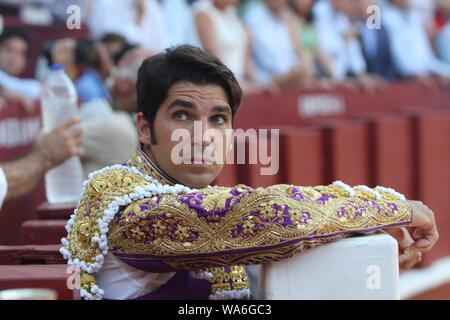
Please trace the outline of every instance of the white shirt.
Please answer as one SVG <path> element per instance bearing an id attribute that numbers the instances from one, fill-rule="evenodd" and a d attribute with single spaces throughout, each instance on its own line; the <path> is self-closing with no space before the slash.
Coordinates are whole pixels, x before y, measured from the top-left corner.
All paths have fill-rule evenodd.
<path id="1" fill-rule="evenodd" d="M 245 75 L 245 68 L 246 52 L 248 44 L 247 34 L 243 25 L 239 18 L 236 8 L 232 5 L 223 11 L 215 7 L 211 0 L 199 0 L 193 4 L 193 11 L 195 15 L 202 12 L 208 15 L 212 21 L 216 40 L 218 44 L 220 55 L 219 57 L 226 66 L 234 73 L 238 80 L 244 79 Z"/>
<path id="2" fill-rule="evenodd" d="M 186 0 L 164 0 L 162 4 L 170 40 L 170 45 L 175 46 L 184 44 L 188 44 L 199 47 L 201 46 L 199 40 L 192 10 Z"/>
<path id="3" fill-rule="evenodd" d="M 104 297 L 108 299 L 122 300 L 138 298 L 144 295 L 155 291 L 170 280 L 176 273 L 152 273 L 139 270 L 123 262 L 112 253 L 108 253 L 105 257 L 104 263 L 102 268 L 95 276 L 97 284 L 105 293 Z M 253 265 L 251 266 L 245 266 L 249 279 L 249 281 L 252 297 L 255 299 L 261 299 L 261 288 L 262 284 L 261 271 L 261 265 Z"/>
<path id="4" fill-rule="evenodd" d="M 105 291 L 104 298 L 121 300 L 137 298 L 154 291 L 171 279 L 176 273 L 152 273 L 139 270 L 123 262 L 112 253 L 108 253 L 105 257 L 104 263 L 102 269 L 95 275 L 96 281 L 98 286 Z"/>
<path id="5" fill-rule="evenodd" d="M 321 0 L 314 5 L 313 10 L 315 17 L 315 24 L 314 24 L 320 45 L 329 57 L 333 71 L 333 77 L 337 80 L 343 80 L 349 72 L 356 74 L 360 74 L 365 72 L 367 67 L 363 56 L 361 46 L 355 37 L 347 42 L 344 39 L 345 34 L 352 30 L 352 25 L 349 19 L 345 14 L 335 11 L 331 3 L 327 0 Z"/>
<path id="6" fill-rule="evenodd" d="M 269 82 L 275 76 L 287 73 L 300 63 L 292 41 L 289 28 L 286 22 L 279 17 L 272 13 L 268 7 L 261 2 L 250 7 L 244 17 L 244 22 L 251 34 L 252 54 L 254 58 L 256 75 L 260 82 Z"/>
<path id="7" fill-rule="evenodd" d="M 0 170 L 0 209 L 2 206 L 7 193 L 7 189 L 8 187 L 6 177 L 1 167 Z"/>
<path id="8" fill-rule="evenodd" d="M 383 25 L 387 30 L 389 37 L 390 45 L 394 62 L 398 71 L 403 76 L 409 76 L 435 74 L 450 77 L 450 64 L 440 61 L 435 55 L 432 49 L 421 17 L 417 13 L 412 10 L 408 11 L 404 11 L 392 5 L 387 5 L 383 10 Z"/>
<path id="9" fill-rule="evenodd" d="M 436 1 L 424 0 L 410 0 L 411 9 L 417 13 L 420 17 L 423 23 L 428 23 L 432 22 L 436 8 Z"/>
<path id="10" fill-rule="evenodd" d="M 40 81 L 33 79 L 23 79 L 14 77 L 0 70 L 0 87 L 12 92 L 20 94 L 32 100 L 35 100 L 39 98 L 41 87 Z"/>
<path id="11" fill-rule="evenodd" d="M 92 8 L 88 22 L 91 33 L 95 38 L 99 39 L 105 34 L 111 32 L 119 34 L 123 36 L 131 43 L 136 44 L 145 48 L 152 49 L 159 52 L 169 47 L 170 43 L 164 12 L 160 4 L 157 0 L 146 0 L 145 3 L 146 8 L 144 17 L 139 25 L 136 24 L 137 13 L 134 4 L 134 0 L 97 0 L 92 3 Z"/>

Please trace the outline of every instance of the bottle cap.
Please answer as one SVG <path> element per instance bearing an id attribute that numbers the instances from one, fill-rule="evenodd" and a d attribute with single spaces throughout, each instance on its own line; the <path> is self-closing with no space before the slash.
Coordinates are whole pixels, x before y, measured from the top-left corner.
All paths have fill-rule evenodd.
<path id="1" fill-rule="evenodd" d="M 57 65 L 52 65 L 51 70 L 53 71 L 64 70 L 64 66 L 59 64 L 55 64 Z"/>

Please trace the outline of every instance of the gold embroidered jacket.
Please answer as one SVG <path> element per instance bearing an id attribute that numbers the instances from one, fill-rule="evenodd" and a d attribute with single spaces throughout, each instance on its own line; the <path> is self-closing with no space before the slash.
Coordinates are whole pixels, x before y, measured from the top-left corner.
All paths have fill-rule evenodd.
<path id="1" fill-rule="evenodd" d="M 190 190 L 178 185 L 157 168 L 142 152 L 138 151 L 126 164 L 109 168 L 93 175 L 87 184 L 85 192 L 67 228 L 69 232 L 62 251 L 70 263 L 80 264 L 83 273 L 82 282 L 86 291 L 96 284 L 91 275 L 100 269 L 103 262 L 102 256 L 110 250 L 128 264 L 152 272 L 167 272 L 183 270 L 203 271 L 218 267 L 266 263 L 286 258 L 297 252 L 348 236 L 352 232 L 370 232 L 384 228 L 410 224 L 412 217 L 411 207 L 407 201 L 401 200 L 393 193 L 365 188 L 351 188 L 341 183 L 328 186 L 307 187 L 288 185 L 277 185 L 267 188 L 251 188 L 241 184 L 233 188 L 213 187 L 197 190 Z M 242 276 L 242 281 L 246 283 L 246 277 Z"/>

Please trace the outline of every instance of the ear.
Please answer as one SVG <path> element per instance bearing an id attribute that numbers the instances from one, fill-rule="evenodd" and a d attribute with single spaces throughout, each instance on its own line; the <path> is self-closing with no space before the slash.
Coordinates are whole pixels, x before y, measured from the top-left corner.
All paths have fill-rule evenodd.
<path id="1" fill-rule="evenodd" d="M 138 138 L 141 143 L 145 145 L 150 145 L 151 143 L 151 134 L 149 124 L 147 120 L 144 117 L 142 112 L 137 113 L 137 124 L 136 122 L 137 128 Z"/>

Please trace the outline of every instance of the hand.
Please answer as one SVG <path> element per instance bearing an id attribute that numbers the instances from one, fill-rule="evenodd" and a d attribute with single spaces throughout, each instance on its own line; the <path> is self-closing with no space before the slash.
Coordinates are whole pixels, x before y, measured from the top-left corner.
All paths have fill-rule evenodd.
<path id="1" fill-rule="evenodd" d="M 391 228 L 383 230 L 397 240 L 399 248 L 399 265 L 401 269 L 410 269 L 422 260 L 422 252 L 418 251 L 414 251 L 409 248 L 414 242 L 414 241 L 406 228 Z"/>
<path id="2" fill-rule="evenodd" d="M 411 250 L 419 252 L 429 252 L 436 242 L 438 240 L 439 236 L 435 221 L 434 214 L 429 208 L 420 201 L 407 200 L 412 207 L 413 213 L 413 219 L 411 225 L 414 229 L 413 235 L 414 241 L 408 248 Z"/>
<path id="3" fill-rule="evenodd" d="M 1 90 L 0 95 L 1 93 L 0 109 L 5 106 L 6 106 L 8 102 L 18 103 L 23 109 L 26 113 L 30 113 L 34 111 L 35 109 L 35 102 L 28 98 L 18 93 L 13 92 L 5 90 Z"/>
<path id="4" fill-rule="evenodd" d="M 81 147 L 83 134 L 82 129 L 69 129 L 74 125 L 80 123 L 80 119 L 76 118 L 71 118 L 71 119 L 59 126 L 49 133 L 45 134 L 38 138 L 36 149 L 43 163 L 45 169 L 48 170 L 61 164 L 68 159 L 74 156 L 80 156 L 84 153 Z"/>

